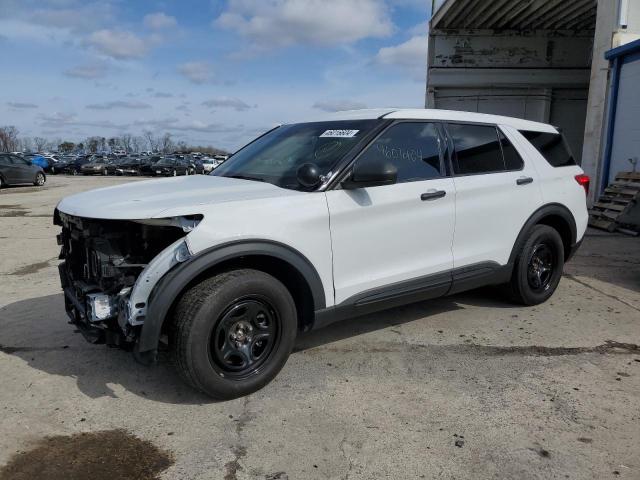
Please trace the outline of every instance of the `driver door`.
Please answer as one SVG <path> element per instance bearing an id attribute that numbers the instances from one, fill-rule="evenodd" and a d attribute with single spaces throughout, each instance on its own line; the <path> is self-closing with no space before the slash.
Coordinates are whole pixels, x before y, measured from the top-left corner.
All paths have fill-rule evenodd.
<path id="1" fill-rule="evenodd" d="M 403 122 L 392 125 L 373 142 L 358 158 L 356 162 L 388 160 L 394 163 L 398 172 L 397 184 L 345 190 L 340 188 L 326 192 L 329 210 L 332 243 L 335 298 L 336 303 L 355 304 L 414 294 L 421 295 L 430 291 L 436 296 L 444 294 L 449 289 L 453 265 L 452 244 L 455 215 L 455 190 L 452 178 L 445 176 L 443 142 L 437 122 Z"/>

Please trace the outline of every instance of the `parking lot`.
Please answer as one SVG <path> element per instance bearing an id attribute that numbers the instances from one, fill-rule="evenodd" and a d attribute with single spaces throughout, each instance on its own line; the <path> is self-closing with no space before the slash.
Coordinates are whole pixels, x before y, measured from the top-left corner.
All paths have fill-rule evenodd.
<path id="1" fill-rule="evenodd" d="M 512 305 L 493 289 L 480 290 L 354 319 L 300 337 L 294 354 L 274 381 L 258 393 L 234 401 L 214 402 L 184 386 L 164 356 L 156 367 L 141 367 L 128 352 L 89 344 L 68 325 L 57 275 L 58 251 L 51 215 L 58 200 L 74 192 L 132 181 L 138 178 L 53 176 L 44 187 L 16 187 L 0 190 L 0 466 L 47 436 L 122 429 L 166 452 L 170 465 L 159 477 L 170 479 L 316 479 L 430 478 L 455 479 L 515 478 L 640 479 L 640 239 L 590 230 L 580 251 L 568 266 L 555 296 L 543 305 L 526 308 Z"/>

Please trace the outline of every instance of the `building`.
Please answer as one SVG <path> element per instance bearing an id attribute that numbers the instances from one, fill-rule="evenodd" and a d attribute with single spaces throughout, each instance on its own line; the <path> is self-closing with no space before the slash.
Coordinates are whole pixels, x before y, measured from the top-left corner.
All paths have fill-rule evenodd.
<path id="1" fill-rule="evenodd" d="M 609 77 L 611 65 L 605 54 L 610 50 L 640 38 L 640 0 L 434 0 L 430 23 L 426 107 L 473 111 L 509 115 L 554 124 L 562 129 L 576 157 L 597 188 L 606 182 L 612 170 L 619 167 L 619 162 L 613 156 L 605 171 L 606 130 L 611 86 Z M 591 192 L 592 198 L 601 190 L 594 187 Z"/>

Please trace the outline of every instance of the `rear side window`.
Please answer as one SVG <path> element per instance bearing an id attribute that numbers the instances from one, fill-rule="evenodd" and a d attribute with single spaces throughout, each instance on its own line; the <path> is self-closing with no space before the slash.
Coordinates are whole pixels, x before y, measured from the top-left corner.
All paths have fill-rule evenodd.
<path id="1" fill-rule="evenodd" d="M 455 174 L 461 175 L 491 173 L 505 170 L 505 165 L 498 136 L 498 132 L 495 126 L 459 124 L 448 124 L 447 128 L 455 147 L 455 153 L 453 159 L 453 169 Z"/>
<path id="2" fill-rule="evenodd" d="M 558 167 L 576 165 L 576 162 L 563 136 L 558 133 L 554 133 L 527 131 L 521 131 L 520 133 L 540 152 L 550 165 L 554 167 Z"/>
<path id="3" fill-rule="evenodd" d="M 440 177 L 441 172 L 439 136 L 436 125 L 432 123 L 400 123 L 391 127 L 386 131 L 369 147 L 363 153 L 357 163 L 386 159 L 394 163 L 398 172 L 397 183 L 425 180 Z"/>
<path id="4" fill-rule="evenodd" d="M 505 167 L 507 171 L 519 170 L 524 167 L 524 163 L 522 158 L 515 147 L 513 145 L 502 132 L 498 129 L 498 134 L 502 148 L 503 155 L 504 157 Z"/>

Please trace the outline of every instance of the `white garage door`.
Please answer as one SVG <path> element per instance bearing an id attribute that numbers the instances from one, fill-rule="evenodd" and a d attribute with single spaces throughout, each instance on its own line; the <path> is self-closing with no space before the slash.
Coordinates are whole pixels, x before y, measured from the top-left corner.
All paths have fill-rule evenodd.
<path id="1" fill-rule="evenodd" d="M 640 84 L 640 57 L 623 65 L 621 71 L 619 83 L 618 100 L 617 104 L 609 176 L 609 182 L 613 181 L 616 174 L 621 171 L 630 171 L 632 166 L 628 159 L 633 158 L 640 158 L 640 94 L 637 89 Z"/>

